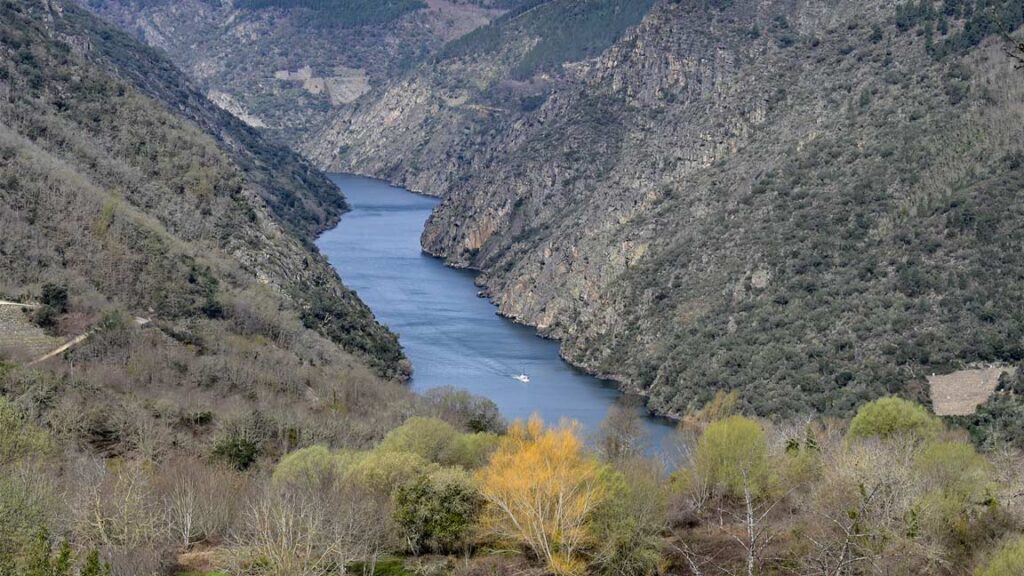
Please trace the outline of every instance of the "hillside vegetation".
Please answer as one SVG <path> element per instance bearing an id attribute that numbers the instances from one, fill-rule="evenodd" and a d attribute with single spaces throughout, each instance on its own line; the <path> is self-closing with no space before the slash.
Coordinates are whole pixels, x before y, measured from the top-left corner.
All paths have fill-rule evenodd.
<path id="1" fill-rule="evenodd" d="M 481 45 L 412 72 L 379 100 L 320 134 L 310 148 L 318 163 L 377 175 L 446 198 L 423 234 L 424 247 L 455 265 L 473 267 L 502 312 L 561 340 L 568 359 L 649 396 L 652 410 L 679 415 L 702 406 L 718 389 L 738 390 L 748 411 L 779 418 L 801 413 L 848 414 L 864 401 L 893 392 L 927 401 L 924 375 L 982 363 L 1017 363 L 1023 354 L 1020 281 L 1024 266 L 1014 247 L 1021 241 L 1021 84 L 1002 35 L 1020 27 L 1022 7 L 1014 2 L 838 3 L 827 11 L 800 2 L 659 2 L 640 24 L 598 57 L 523 79 L 516 70 L 534 43 L 530 30 L 506 23 L 498 46 Z"/>
<path id="2" fill-rule="evenodd" d="M 636 406 L 618 403 L 590 439 L 573 422 L 503 421 L 493 402 L 448 388 L 415 396 L 397 381 L 408 371 L 396 342 L 310 246 L 314 234 L 336 222 L 345 202 L 309 164 L 213 106 L 167 60 L 72 4 L 51 0 L 0 0 L 0 326 L 19 330 L 0 350 L 0 576 L 336 576 L 427 576 L 867 575 L 1012 576 L 1024 572 L 1023 368 L 1003 376 L 992 399 L 975 414 L 945 423 L 913 400 L 923 371 L 980 360 L 1021 360 L 1019 274 L 1022 87 L 1010 60 L 992 36 L 940 53 L 927 47 L 928 10 L 880 3 L 839 3 L 826 15 L 801 2 L 658 2 L 635 29 L 619 28 L 616 11 L 602 12 L 602 55 L 577 63 L 576 47 L 529 56 L 540 38 L 510 33 L 500 50 L 442 58 L 405 78 L 406 99 L 391 92 L 353 117 L 352 143 L 373 137 L 366 124 L 396 102 L 366 149 L 336 150 L 338 159 L 405 150 L 373 165 L 409 181 L 444 182 L 447 197 L 424 234 L 425 245 L 458 265 L 475 266 L 502 309 L 563 339 L 569 357 L 645 391 L 653 408 L 681 415 L 670 451 L 652 458 Z M 75 335 L 82 343 L 45 362 L 27 365 L 13 347 L 68 340 Z M 948 1 L 946 38 L 970 29 L 979 12 Z M 555 1 L 520 4 L 512 23 L 537 11 L 580 6 Z M 522 62 L 543 62 L 523 81 Z"/>
<path id="3" fill-rule="evenodd" d="M 306 25 L 355 27 L 391 22 L 409 12 L 426 8 L 426 3 L 421 0 L 243 0 L 234 5 L 239 9 L 257 10 L 273 8 L 285 11 L 309 11 L 304 20 Z"/>
<path id="4" fill-rule="evenodd" d="M 444 43 L 487 23 L 517 1 L 505 0 L 442 1 L 430 6 L 421 0 L 247 0 L 236 2 L 212 2 L 205 0 L 79 0 L 92 11 L 112 21 L 150 45 L 161 49 L 195 80 L 205 93 L 227 95 L 234 104 L 232 111 L 267 129 L 280 139 L 294 146 L 334 114 L 345 114 L 352 106 L 351 98 L 367 97 L 365 90 L 382 86 L 440 48 Z M 313 81 L 280 79 L 279 73 L 297 73 L 307 67 Z"/>
<path id="5" fill-rule="evenodd" d="M 358 444 L 374 437 L 377 424 L 357 419 L 341 421 L 322 411 L 327 398 L 348 410 L 366 399 L 386 399 L 399 410 L 408 393 L 394 381 L 404 368 L 396 338 L 380 325 L 310 246 L 313 231 L 335 222 L 344 203 L 336 189 L 294 154 L 270 145 L 199 96 L 176 70 L 152 52 L 74 6 L 55 2 L 5 2 L 0 5 L 0 93 L 0 194 L 3 200 L 0 210 L 0 290 L 5 300 L 41 301 L 41 308 L 14 311 L 60 339 L 91 333 L 82 345 L 41 366 L 26 368 L 2 363 L 19 357 L 15 341 L 0 360 L 0 392 L 82 454 L 160 458 L 179 453 L 201 455 L 246 446 L 246 462 L 310 437 L 328 437 Z"/>

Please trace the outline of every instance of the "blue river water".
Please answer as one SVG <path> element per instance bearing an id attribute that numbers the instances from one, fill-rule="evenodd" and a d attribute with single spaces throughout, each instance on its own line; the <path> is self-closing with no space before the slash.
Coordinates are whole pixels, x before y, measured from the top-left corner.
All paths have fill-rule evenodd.
<path id="1" fill-rule="evenodd" d="M 557 343 L 537 336 L 532 328 L 519 325 L 497 315 L 495 307 L 486 299 L 478 297 L 473 272 L 454 269 L 421 251 L 420 238 L 424 224 L 438 201 L 373 179 L 347 175 L 331 175 L 353 207 L 336 228 L 321 235 L 317 245 L 344 280 L 370 307 L 378 319 L 399 335 L 404 351 L 413 364 L 412 388 L 420 392 L 440 386 L 453 386 L 492 399 L 507 419 L 525 418 L 536 412 L 550 424 L 568 418 L 580 422 L 588 438 L 595 435 L 610 406 L 621 396 L 615 385 L 580 372 L 560 358 Z M 644 416 L 650 452 L 669 456 L 674 428 L 670 421 Z M 527 373 L 531 382 L 523 383 L 512 376 Z"/>

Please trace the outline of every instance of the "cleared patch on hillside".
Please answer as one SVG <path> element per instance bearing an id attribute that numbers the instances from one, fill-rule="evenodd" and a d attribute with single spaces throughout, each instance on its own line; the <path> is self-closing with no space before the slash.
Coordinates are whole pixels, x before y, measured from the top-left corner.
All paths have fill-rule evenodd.
<path id="1" fill-rule="evenodd" d="M 10 304 L 0 304 L 0 358 L 20 362 L 39 357 L 60 346 L 63 342 L 58 338 L 49 335 L 32 322 L 24 307 Z"/>
<path id="2" fill-rule="evenodd" d="M 287 70 L 279 70 L 275 72 L 274 79 L 285 82 L 301 83 L 303 88 L 309 93 L 318 96 L 326 93 L 332 105 L 350 104 L 371 89 L 368 76 L 364 70 L 340 66 L 336 68 L 334 76 L 321 77 L 315 76 L 312 68 L 308 65 L 300 68 L 294 72 Z"/>
<path id="3" fill-rule="evenodd" d="M 978 405 L 984 403 L 996 388 L 1001 374 L 1005 372 L 1012 375 L 1016 372 L 1014 367 L 989 367 L 983 368 L 963 370 L 943 375 L 933 375 L 928 378 L 933 407 L 936 414 L 942 416 L 965 415 L 974 413 Z"/>

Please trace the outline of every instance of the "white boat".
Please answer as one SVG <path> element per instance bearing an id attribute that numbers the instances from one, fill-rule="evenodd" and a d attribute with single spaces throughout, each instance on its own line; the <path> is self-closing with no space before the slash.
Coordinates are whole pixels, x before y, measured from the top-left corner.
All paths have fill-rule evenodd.
<path id="1" fill-rule="evenodd" d="M 525 383 L 529 383 L 531 381 L 530 380 L 529 376 L 524 373 L 522 373 L 518 375 L 514 375 L 513 378 L 521 382 Z"/>

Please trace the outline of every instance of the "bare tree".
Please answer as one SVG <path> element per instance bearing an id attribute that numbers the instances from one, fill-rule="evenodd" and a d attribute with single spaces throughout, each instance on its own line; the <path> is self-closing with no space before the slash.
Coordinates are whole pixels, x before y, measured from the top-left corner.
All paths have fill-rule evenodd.
<path id="1" fill-rule="evenodd" d="M 1024 69 L 1024 42 L 1016 42 L 1013 48 L 1008 51 L 1009 56 L 1013 59 L 1017 61 L 1015 68 L 1018 69 Z"/>
<path id="2" fill-rule="evenodd" d="M 638 398 L 629 396 L 623 396 L 609 408 L 607 415 L 600 425 L 598 444 L 599 449 L 603 457 L 610 462 L 617 462 L 641 455 L 647 446 L 649 439 L 643 427 L 640 415 L 642 407 Z"/>
<path id="3" fill-rule="evenodd" d="M 245 566 L 250 556 L 264 558 L 269 562 L 270 574 L 297 576 L 316 576 L 328 574 L 357 560 L 373 565 L 389 541 L 391 531 L 389 502 L 374 493 L 355 486 L 341 486 L 334 484 L 328 488 L 291 486 L 278 490 L 269 487 L 250 504 L 245 516 L 244 524 L 234 538 L 245 557 L 238 558 L 240 566 Z"/>

